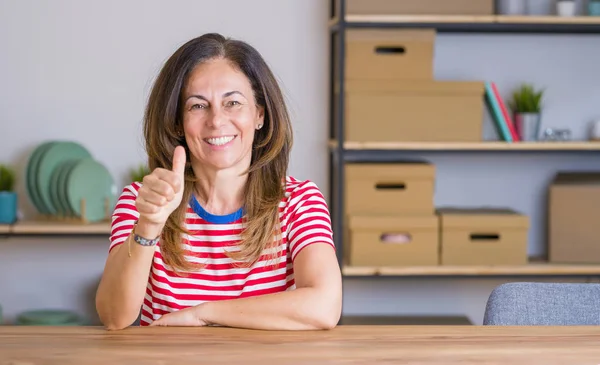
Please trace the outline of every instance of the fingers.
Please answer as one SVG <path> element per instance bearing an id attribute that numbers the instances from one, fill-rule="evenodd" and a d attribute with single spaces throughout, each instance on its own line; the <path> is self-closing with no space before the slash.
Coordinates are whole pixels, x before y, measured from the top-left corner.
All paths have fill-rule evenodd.
<path id="1" fill-rule="evenodd" d="M 154 214 L 159 212 L 160 208 L 160 206 L 153 203 L 151 203 L 145 200 L 142 196 L 138 195 L 135 202 L 136 208 L 138 212 L 142 215 L 149 215 Z"/>
<path id="2" fill-rule="evenodd" d="M 163 206 L 167 204 L 172 200 L 172 196 L 170 199 L 167 195 L 155 191 L 148 187 L 142 186 L 139 191 L 138 196 L 140 196 L 147 202 L 159 206 Z"/>
<path id="3" fill-rule="evenodd" d="M 147 198 L 146 200 L 154 202 L 157 204 L 164 204 L 167 202 L 172 200 L 175 195 L 176 189 L 173 185 L 174 184 L 168 180 L 173 180 L 171 175 L 163 176 L 161 178 L 160 173 L 156 172 L 144 177 L 140 190 L 144 194 L 148 194 Z M 161 199 L 159 198 L 164 197 L 166 201 L 165 202 L 154 200 L 155 199 Z"/>
<path id="4" fill-rule="evenodd" d="M 155 179 L 164 181 L 169 185 L 175 195 L 183 186 L 183 179 L 181 178 L 175 173 L 166 169 L 158 168 L 144 178 L 143 184 L 154 184 Z M 165 194 L 169 192 L 159 190 L 163 188 L 158 188 L 157 192 Z"/>
<path id="5" fill-rule="evenodd" d="M 173 160 L 173 169 L 172 171 L 176 173 L 182 180 L 185 172 L 186 156 L 185 149 L 181 146 L 177 146 L 174 151 Z"/>
<path id="6" fill-rule="evenodd" d="M 145 215 L 147 220 L 156 223 L 164 223 L 172 212 L 178 207 L 181 201 L 184 184 L 183 176 L 179 176 L 177 172 L 162 168 L 157 168 L 150 174 L 144 177 L 136 199 L 136 208 L 141 215 Z M 182 147 L 178 149 L 175 166 L 180 169 L 181 160 L 183 157 L 183 165 L 185 165 L 185 151 Z M 184 156 L 180 156 L 183 152 Z"/>

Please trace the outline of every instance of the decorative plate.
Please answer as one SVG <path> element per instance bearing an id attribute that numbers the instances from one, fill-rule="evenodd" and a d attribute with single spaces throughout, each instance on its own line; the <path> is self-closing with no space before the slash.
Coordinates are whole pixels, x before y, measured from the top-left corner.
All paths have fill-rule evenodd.
<path id="1" fill-rule="evenodd" d="M 67 200 L 75 215 L 84 218 L 90 222 L 95 222 L 110 218 L 112 208 L 116 202 L 117 188 L 115 183 L 110 173 L 103 164 L 91 158 L 79 160 L 68 174 L 66 182 Z M 85 200 L 85 211 L 82 213 L 82 200 Z"/>
<path id="2" fill-rule="evenodd" d="M 62 141 L 54 144 L 46 151 L 40 159 L 39 166 L 37 170 L 37 186 L 39 190 L 41 201 L 49 214 L 57 214 L 57 209 L 52 203 L 50 195 L 50 182 L 53 171 L 65 160 L 87 158 L 91 157 L 91 155 L 87 149 L 76 142 L 66 141 Z"/>
<path id="3" fill-rule="evenodd" d="M 48 142 L 44 142 L 37 146 L 31 154 L 26 167 L 26 187 L 27 193 L 32 203 L 37 210 L 41 214 L 47 214 L 47 210 L 46 210 L 40 197 L 37 186 L 37 168 L 39 164 L 39 159 L 47 149 L 56 142 L 50 141 Z"/>

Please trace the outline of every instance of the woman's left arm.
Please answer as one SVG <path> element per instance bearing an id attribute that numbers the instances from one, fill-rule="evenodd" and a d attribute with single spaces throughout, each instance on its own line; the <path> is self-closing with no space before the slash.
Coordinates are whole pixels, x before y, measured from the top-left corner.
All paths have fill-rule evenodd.
<path id="1" fill-rule="evenodd" d="M 204 303 L 196 308 L 200 320 L 225 326 L 258 329 L 281 330 L 299 330 L 330 329 L 336 326 L 341 315 L 342 295 L 342 289 L 341 276 L 335 252 L 329 244 L 311 244 L 300 251 L 294 260 L 294 267 L 296 290 L 245 298 Z"/>

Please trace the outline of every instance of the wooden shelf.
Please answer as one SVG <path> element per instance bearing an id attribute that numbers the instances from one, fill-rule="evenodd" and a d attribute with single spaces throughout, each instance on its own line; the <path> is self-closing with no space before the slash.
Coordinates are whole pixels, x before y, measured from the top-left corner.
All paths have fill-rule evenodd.
<path id="1" fill-rule="evenodd" d="M 468 15 L 411 15 L 377 14 L 349 14 L 344 17 L 349 26 L 354 23 L 437 23 L 495 23 L 497 17 L 492 15 L 488 16 Z"/>
<path id="2" fill-rule="evenodd" d="M 0 234 L 6 234 L 10 233 L 10 230 L 11 226 L 6 224 L 0 224 Z"/>
<path id="3" fill-rule="evenodd" d="M 600 33 L 600 16 L 578 16 L 570 17 L 548 16 L 523 16 L 489 15 L 404 15 L 374 14 L 368 15 L 350 14 L 345 16 L 345 27 L 352 28 L 359 28 L 363 27 L 374 28 L 434 28 L 441 32 L 497 33 Z M 339 30 L 339 23 L 334 20 L 329 21 L 332 30 Z"/>
<path id="4" fill-rule="evenodd" d="M 75 222 L 69 222 L 45 220 L 41 220 L 39 221 L 21 221 L 9 226 L 4 226 L 9 229 L 3 232 L 1 227 L 0 229 L 0 233 L 7 233 L 10 235 L 109 235 L 111 231 L 110 222 L 91 223 L 87 224 Z"/>
<path id="5" fill-rule="evenodd" d="M 513 143 L 495 141 L 483 142 L 356 142 L 348 141 L 344 143 L 344 149 L 349 150 L 396 150 L 400 151 L 404 150 L 423 151 L 600 151 L 600 141 L 595 142 L 581 141 L 555 142 L 511 142 Z M 337 142 L 333 140 L 328 144 L 332 148 L 337 148 Z"/>
<path id="6" fill-rule="evenodd" d="M 578 265 L 572 264 L 530 263 L 530 264 L 519 266 L 429 266 L 401 267 L 353 267 L 345 266 L 342 271 L 344 276 L 350 277 L 355 276 L 396 276 L 401 277 L 424 276 L 432 277 L 457 276 L 600 276 L 600 265 L 582 264 Z"/>
<path id="7" fill-rule="evenodd" d="M 516 24 L 520 23 L 537 24 L 600 24 L 600 16 L 575 16 L 571 17 L 549 16 L 518 16 L 496 15 L 493 21 L 497 23 L 511 23 Z"/>
<path id="8" fill-rule="evenodd" d="M 549 16 L 520 16 L 498 15 L 401 15 L 379 14 L 366 15 L 358 14 L 350 14 L 345 17 L 346 22 L 350 24 L 355 23 L 454 23 L 483 23 L 520 24 L 600 24 L 600 16 L 577 16 L 571 17 Z"/>

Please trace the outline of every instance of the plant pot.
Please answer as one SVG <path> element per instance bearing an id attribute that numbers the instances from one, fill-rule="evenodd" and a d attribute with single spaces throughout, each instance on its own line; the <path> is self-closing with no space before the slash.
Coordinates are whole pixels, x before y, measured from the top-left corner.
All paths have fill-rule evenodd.
<path id="1" fill-rule="evenodd" d="M 498 13 L 505 15 L 524 15 L 527 11 L 526 2 L 522 0 L 499 0 L 497 4 L 498 8 Z"/>
<path id="2" fill-rule="evenodd" d="M 588 14 L 591 16 L 600 16 L 600 0 L 589 0 L 588 7 Z"/>
<path id="3" fill-rule="evenodd" d="M 539 139 L 541 116 L 539 113 L 516 113 L 514 118 L 515 122 L 515 128 L 519 137 L 520 141 L 536 141 Z"/>
<path id="4" fill-rule="evenodd" d="M 576 10 L 576 2 L 573 0 L 561 0 L 557 1 L 557 14 L 560 16 L 564 17 L 568 17 L 575 16 Z"/>
<path id="5" fill-rule="evenodd" d="M 554 15 L 556 6 L 556 0 L 527 0 L 527 9 L 527 14 L 531 16 L 547 16 Z M 526 0 L 523 0 L 524 3 Z"/>
<path id="6" fill-rule="evenodd" d="M 0 191 L 0 224 L 11 224 L 16 221 L 17 213 L 17 196 L 16 192 L 4 191 Z"/>

